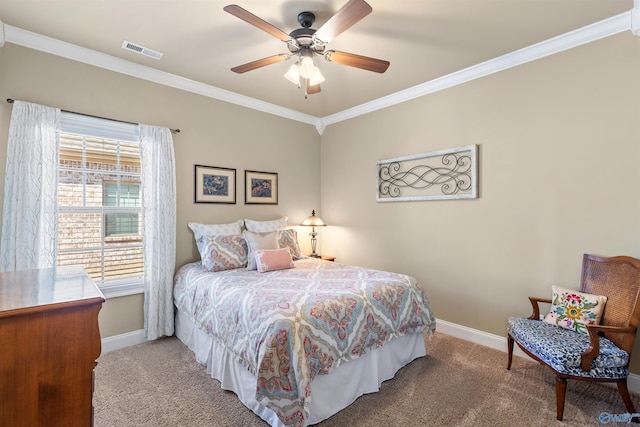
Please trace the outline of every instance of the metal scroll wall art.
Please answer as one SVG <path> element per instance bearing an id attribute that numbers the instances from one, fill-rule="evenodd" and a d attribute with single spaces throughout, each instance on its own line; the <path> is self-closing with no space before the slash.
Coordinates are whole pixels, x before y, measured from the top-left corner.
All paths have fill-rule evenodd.
<path id="1" fill-rule="evenodd" d="M 377 202 L 425 200 L 468 199 L 477 198 L 477 145 L 469 145 L 463 147 L 377 161 Z"/>

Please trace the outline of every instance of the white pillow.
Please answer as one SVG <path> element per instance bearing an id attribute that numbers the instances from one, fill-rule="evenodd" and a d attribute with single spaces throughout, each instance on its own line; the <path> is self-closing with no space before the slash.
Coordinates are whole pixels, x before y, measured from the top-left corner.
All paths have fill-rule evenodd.
<path id="1" fill-rule="evenodd" d="M 278 232 L 276 231 L 264 233 L 256 233 L 244 230 L 243 234 L 247 243 L 248 251 L 247 270 L 256 270 L 256 262 L 254 254 L 254 250 L 262 250 L 279 249 L 278 238 Z"/>
<path id="2" fill-rule="evenodd" d="M 228 235 L 238 235 L 242 234 L 242 230 L 243 220 L 239 220 L 235 222 L 226 224 L 204 224 L 192 222 L 188 223 L 189 228 L 193 231 L 196 242 L 201 236 Z"/>
<path id="3" fill-rule="evenodd" d="M 275 220 L 265 221 L 259 221 L 246 219 L 244 220 L 246 229 L 252 232 L 267 232 L 285 229 L 287 226 L 288 217 L 287 216 Z"/>

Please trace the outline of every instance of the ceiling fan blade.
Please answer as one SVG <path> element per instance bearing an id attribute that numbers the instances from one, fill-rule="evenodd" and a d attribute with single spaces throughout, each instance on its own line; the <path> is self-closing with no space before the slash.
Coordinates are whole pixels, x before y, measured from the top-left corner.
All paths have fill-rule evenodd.
<path id="1" fill-rule="evenodd" d="M 234 4 L 223 7 L 223 10 L 260 29 L 285 42 L 289 41 L 291 37 L 278 28 L 256 16 L 239 6 Z"/>
<path id="2" fill-rule="evenodd" d="M 278 54 L 241 65 L 231 68 L 232 71 L 238 73 L 244 73 L 252 70 L 283 61 L 289 59 L 291 55 L 287 54 Z"/>
<path id="3" fill-rule="evenodd" d="M 317 84 L 313 86 L 310 86 L 310 81 L 309 79 L 305 79 L 306 83 L 306 94 L 310 95 L 313 94 L 319 93 L 321 91 L 321 87 L 320 84 Z"/>
<path id="4" fill-rule="evenodd" d="M 384 73 L 390 65 L 389 61 L 338 51 L 327 51 L 324 56 L 328 61 L 362 69 L 379 73 Z"/>
<path id="5" fill-rule="evenodd" d="M 329 42 L 350 27 L 370 13 L 372 10 L 371 6 L 363 0 L 350 0 L 340 9 L 323 25 L 315 32 L 315 38 L 325 43 Z"/>

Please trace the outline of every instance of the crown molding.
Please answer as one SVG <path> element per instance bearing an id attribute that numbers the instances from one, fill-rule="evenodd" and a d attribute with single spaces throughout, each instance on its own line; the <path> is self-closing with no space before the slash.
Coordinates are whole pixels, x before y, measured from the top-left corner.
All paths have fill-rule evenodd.
<path id="1" fill-rule="evenodd" d="M 279 106 L 149 67 L 12 26 L 0 23 L 0 48 L 4 41 L 123 74 L 260 111 L 311 125 L 322 135 L 327 126 L 449 88 L 554 54 L 629 30 L 637 30 L 639 20 L 637 10 L 635 9 L 516 51 L 395 93 L 325 117 L 317 117 Z"/>
<path id="2" fill-rule="evenodd" d="M 449 88 L 517 66 L 613 35 L 626 31 L 631 29 L 632 10 L 570 32 L 524 48 L 447 75 L 412 87 L 361 105 L 321 118 L 325 126 L 346 120 Z"/>
<path id="3" fill-rule="evenodd" d="M 302 113 L 229 91 L 159 70 L 66 42 L 8 25 L 4 25 L 7 42 L 62 57 L 108 70 L 212 98 L 308 124 L 315 125 L 317 121 L 317 117 Z"/>

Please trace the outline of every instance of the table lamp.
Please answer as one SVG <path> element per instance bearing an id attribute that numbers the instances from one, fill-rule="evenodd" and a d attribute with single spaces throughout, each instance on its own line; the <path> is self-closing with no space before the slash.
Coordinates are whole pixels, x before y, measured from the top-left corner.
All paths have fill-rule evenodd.
<path id="1" fill-rule="evenodd" d="M 315 214 L 315 210 L 312 210 L 312 214 L 304 220 L 301 224 L 301 226 L 312 226 L 312 232 L 310 233 L 311 239 L 311 245 L 312 253 L 308 256 L 312 257 L 319 258 L 321 257 L 316 252 L 317 238 L 316 240 L 317 233 L 314 228 L 317 226 L 326 226 L 322 219 Z"/>

